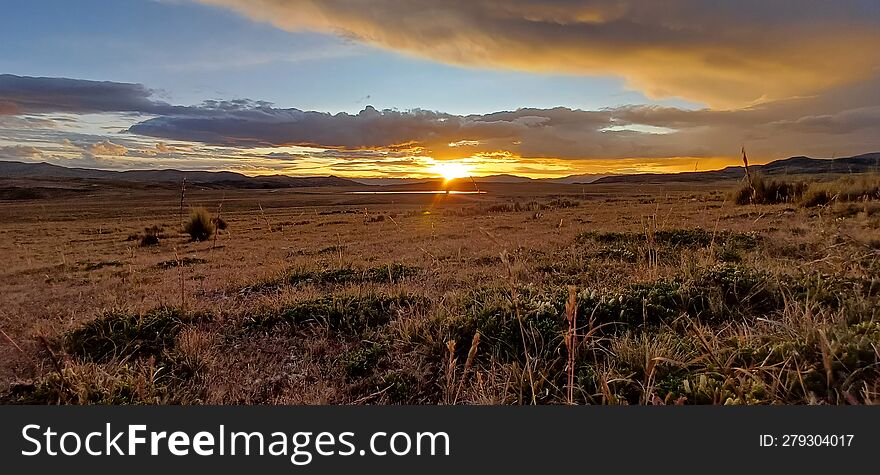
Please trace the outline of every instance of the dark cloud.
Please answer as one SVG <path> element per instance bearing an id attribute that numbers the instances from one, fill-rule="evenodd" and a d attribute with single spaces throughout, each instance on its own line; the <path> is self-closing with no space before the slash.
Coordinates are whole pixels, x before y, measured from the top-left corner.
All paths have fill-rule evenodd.
<path id="1" fill-rule="evenodd" d="M 880 107 L 874 106 L 842 111 L 834 114 L 812 115 L 806 116 L 793 120 L 783 120 L 773 124 L 784 130 L 812 133 L 844 134 L 856 132 L 867 129 L 872 133 L 877 133 L 880 125 Z"/>
<path id="2" fill-rule="evenodd" d="M 526 127 L 531 119 L 505 120 L 479 120 L 431 111 L 417 110 L 406 111 L 386 110 L 379 111 L 369 105 L 357 114 L 340 113 L 334 114 L 294 109 L 278 109 L 263 105 L 258 107 L 235 109 L 214 109 L 190 108 L 185 115 L 162 116 L 144 121 L 130 127 L 129 131 L 136 134 L 170 139 L 198 141 L 218 145 L 251 147 L 293 145 L 348 149 L 395 148 L 411 148 L 420 144 L 451 140 L 464 135 L 476 139 L 511 136 L 514 129 Z"/>
<path id="3" fill-rule="evenodd" d="M 154 92 L 139 84 L 121 83 L 62 78 L 31 77 L 2 74 L 0 78 L 0 115 L 13 115 L 35 113 L 89 113 L 112 112 L 130 112 L 152 114 L 172 113 L 178 109 L 163 102 L 150 99 Z"/>
<path id="4" fill-rule="evenodd" d="M 616 158 L 708 157 L 731 156 L 745 143 L 756 148 L 756 152 L 771 157 L 787 154 L 863 152 L 865 146 L 880 148 L 880 139 L 872 137 L 880 122 L 880 97 L 860 96 L 838 101 L 834 107 L 821 98 L 780 101 L 750 108 L 729 111 L 693 110 L 653 106 L 631 106 L 593 111 L 564 108 L 542 109 L 527 108 L 480 115 L 461 116 L 423 110 L 403 111 L 366 108 L 357 114 L 333 114 L 293 109 L 280 109 L 265 105 L 246 108 L 190 111 L 187 115 L 161 116 L 132 125 L 129 132 L 164 139 L 197 141 L 215 145 L 242 147 L 303 146 L 324 148 L 339 157 L 361 158 L 365 152 L 422 154 L 440 158 L 460 157 L 504 151 L 528 158 L 561 158 L 565 159 Z"/>

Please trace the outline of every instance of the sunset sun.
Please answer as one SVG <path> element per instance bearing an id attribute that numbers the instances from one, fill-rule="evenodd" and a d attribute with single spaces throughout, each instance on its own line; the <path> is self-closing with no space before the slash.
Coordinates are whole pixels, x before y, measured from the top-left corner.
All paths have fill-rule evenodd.
<path id="1" fill-rule="evenodd" d="M 446 181 L 450 181 L 455 179 L 469 176 L 471 171 L 469 167 L 461 163 L 451 162 L 438 162 L 431 168 L 431 172 L 441 176 Z"/>

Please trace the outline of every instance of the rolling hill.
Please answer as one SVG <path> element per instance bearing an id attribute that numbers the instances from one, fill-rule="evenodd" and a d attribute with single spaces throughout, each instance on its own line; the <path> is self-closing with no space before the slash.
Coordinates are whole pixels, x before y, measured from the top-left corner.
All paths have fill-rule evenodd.
<path id="1" fill-rule="evenodd" d="M 774 176 L 828 174 L 841 174 L 875 172 L 880 171 L 880 151 L 851 157 L 834 159 L 816 159 L 802 156 L 774 161 L 764 165 L 753 165 L 749 167 L 751 172 L 767 176 Z M 597 184 L 618 183 L 658 183 L 681 182 L 702 182 L 706 181 L 740 179 L 746 174 L 743 166 L 736 166 L 714 171 L 694 172 L 687 172 L 672 174 L 648 174 L 614 175 L 601 178 L 593 182 Z"/>
<path id="2" fill-rule="evenodd" d="M 0 178 L 15 178 L 43 180 L 71 179 L 119 182 L 130 182 L 148 184 L 179 184 L 185 178 L 188 183 L 207 187 L 256 189 L 336 186 L 361 186 L 357 182 L 333 176 L 321 177 L 293 177 L 282 175 L 275 175 L 251 177 L 237 173 L 224 171 L 220 172 L 165 170 L 110 171 L 79 168 L 70 168 L 44 163 L 29 163 L 6 161 L 0 161 Z"/>
<path id="3" fill-rule="evenodd" d="M 0 160 L 0 179 L 46 180 L 59 182 L 80 181 L 98 181 L 147 185 L 176 186 L 186 177 L 186 183 L 211 188 L 274 189 L 274 188 L 383 186 L 403 189 L 440 186 L 442 179 L 379 178 L 357 179 L 347 179 L 334 176 L 308 177 L 295 177 L 283 175 L 258 176 L 252 177 L 233 172 L 182 171 L 176 170 L 147 170 L 113 171 L 63 167 L 46 163 L 29 163 Z M 575 175 L 557 178 L 535 179 L 506 174 L 473 178 L 476 183 L 558 183 L 562 184 L 681 183 L 741 179 L 746 173 L 741 165 L 720 170 L 669 174 L 654 173 L 621 175 Z M 767 164 L 750 166 L 750 171 L 767 176 L 789 176 L 823 174 L 838 174 L 880 172 L 880 151 L 851 157 L 834 159 L 818 159 L 801 156 L 774 161 Z M 468 179 L 457 180 L 453 188 L 469 189 L 474 184 Z"/>

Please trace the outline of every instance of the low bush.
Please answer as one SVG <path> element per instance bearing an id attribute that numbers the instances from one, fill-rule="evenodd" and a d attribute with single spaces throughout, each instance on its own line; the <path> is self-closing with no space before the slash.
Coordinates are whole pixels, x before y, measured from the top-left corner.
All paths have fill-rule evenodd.
<path id="1" fill-rule="evenodd" d="M 173 347 L 174 340 L 181 328 L 189 319 L 178 310 L 168 307 L 162 307 L 142 315 L 123 311 L 113 311 L 105 313 L 94 320 L 66 334 L 64 338 L 64 349 L 70 354 L 88 361 L 105 362 L 115 358 L 123 360 L 142 357 L 161 357 L 164 351 Z"/>
<path id="2" fill-rule="evenodd" d="M 213 218 L 212 217 L 211 221 L 215 226 L 217 230 L 225 230 L 228 228 L 228 224 L 223 218 L 218 216 L 219 217 Z"/>
<path id="3" fill-rule="evenodd" d="M 147 234 L 142 237 L 139 244 L 141 248 L 142 247 L 157 246 L 160 242 L 158 235 L 152 234 Z"/>
<path id="4" fill-rule="evenodd" d="M 204 241 L 209 239 L 213 234 L 215 230 L 215 225 L 211 216 L 207 210 L 203 208 L 197 208 L 192 210 L 189 219 L 184 228 L 184 231 L 189 234 L 192 241 Z"/>
<path id="5" fill-rule="evenodd" d="M 757 175 L 752 178 L 751 183 L 745 182 L 738 188 L 732 192 L 731 197 L 732 201 L 738 205 L 761 204 L 774 204 L 794 202 L 798 201 L 807 189 L 807 183 L 798 181 L 780 181 L 768 179 L 760 175 Z"/>
<path id="6" fill-rule="evenodd" d="M 244 323 L 245 330 L 271 330 L 281 326 L 296 327 L 314 325 L 320 325 L 345 336 L 360 336 L 388 323 L 396 316 L 397 312 L 411 307 L 423 305 L 424 299 L 409 295 L 393 296 L 379 295 L 339 296 L 330 295 L 316 299 L 298 302 L 282 308 L 269 310 L 248 317 Z"/>
<path id="7" fill-rule="evenodd" d="M 875 200 L 880 199 L 880 175 L 874 174 L 848 176 L 829 182 L 811 184 L 804 194 L 801 205 L 805 207 L 812 207 L 826 205 L 834 201 L 841 202 L 849 202 Z"/>
<path id="8" fill-rule="evenodd" d="M 375 368 L 379 361 L 387 352 L 387 348 L 379 343 L 369 342 L 365 342 L 341 355 L 340 360 L 346 375 L 350 380 L 360 378 L 368 374 Z"/>

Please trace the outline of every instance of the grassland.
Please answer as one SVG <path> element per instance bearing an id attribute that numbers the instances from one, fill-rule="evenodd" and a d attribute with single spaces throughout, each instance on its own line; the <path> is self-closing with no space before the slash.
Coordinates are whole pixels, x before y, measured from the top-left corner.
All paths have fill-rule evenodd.
<path id="1" fill-rule="evenodd" d="M 158 189 L 83 193 L 75 198 L 4 201 L 0 206 L 0 391 L 3 403 L 360 404 L 862 404 L 880 401 L 880 211 L 870 194 L 853 201 L 835 200 L 833 186 L 816 203 L 736 204 L 736 182 L 677 185 L 616 185 L 486 184 L 484 195 L 354 195 L 332 188 L 267 191 L 188 190 L 182 217 L 178 192 Z M 226 229 L 199 242 L 183 231 L 188 209 L 199 207 L 221 217 Z"/>

